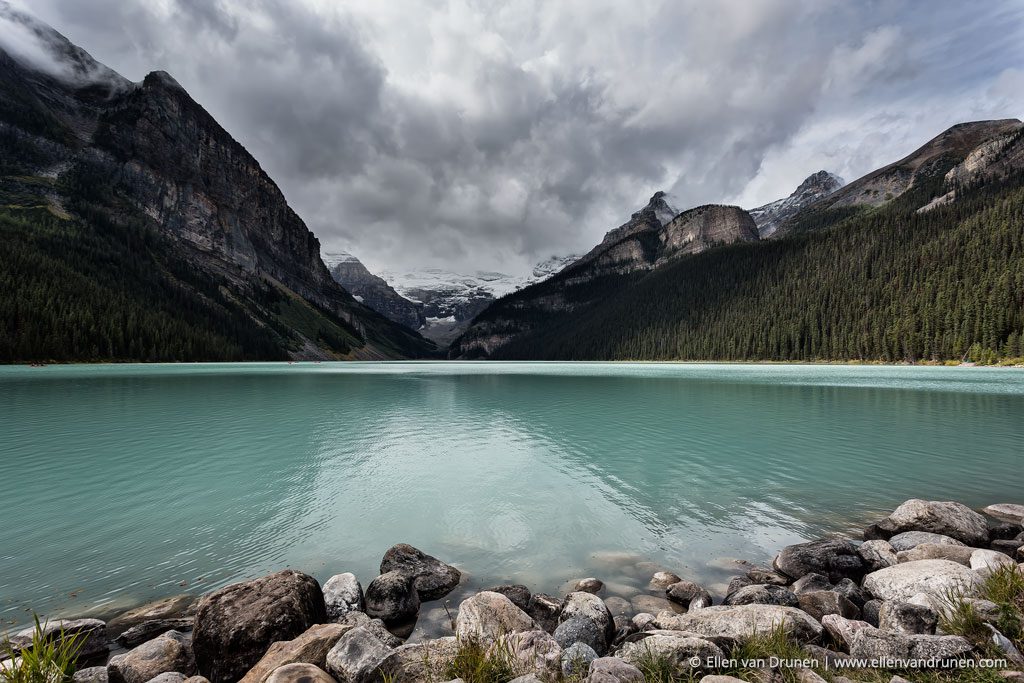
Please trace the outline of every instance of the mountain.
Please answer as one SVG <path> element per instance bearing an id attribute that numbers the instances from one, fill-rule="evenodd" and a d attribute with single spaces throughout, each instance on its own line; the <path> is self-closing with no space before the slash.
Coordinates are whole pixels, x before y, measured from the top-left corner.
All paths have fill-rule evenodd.
<path id="1" fill-rule="evenodd" d="M 279 188 L 249 153 L 167 73 L 156 71 L 134 84 L 105 67 L 46 25 L 0 2 L 0 20 L 34 40 L 45 60 L 0 50 L 0 233 L 6 245 L 0 282 L 0 314 L 9 333 L 0 338 L 0 360 L 213 360 L 391 358 L 427 356 L 435 345 L 359 303 L 334 281 L 320 257 L 320 243 L 287 203 Z"/>
<path id="2" fill-rule="evenodd" d="M 414 330 L 420 330 L 426 321 L 420 305 L 405 298 L 394 289 L 382 278 L 373 274 L 354 256 L 345 252 L 334 252 L 323 256 L 325 262 L 333 279 L 353 295 L 355 299 L 395 322 Z"/>
<path id="3" fill-rule="evenodd" d="M 806 178 L 793 193 L 786 197 L 750 210 L 748 210 L 757 227 L 759 236 L 763 239 L 772 236 L 778 228 L 802 210 L 834 192 L 844 184 L 843 179 L 834 174 L 821 170 Z"/>
<path id="4" fill-rule="evenodd" d="M 909 155 L 803 206 L 782 222 L 770 240 L 753 240 L 743 229 L 724 232 L 729 240 L 710 240 L 715 245 L 659 260 L 660 251 L 668 241 L 651 216 L 635 216 L 588 256 L 547 281 L 506 296 L 492 304 L 449 349 L 450 357 L 509 359 L 790 360 L 941 361 L 1019 359 L 1024 355 L 1024 131 L 1019 120 L 975 122 L 954 126 Z M 645 245 L 646 249 L 622 250 L 616 236 Z M 605 267 L 611 253 L 615 267 Z"/>

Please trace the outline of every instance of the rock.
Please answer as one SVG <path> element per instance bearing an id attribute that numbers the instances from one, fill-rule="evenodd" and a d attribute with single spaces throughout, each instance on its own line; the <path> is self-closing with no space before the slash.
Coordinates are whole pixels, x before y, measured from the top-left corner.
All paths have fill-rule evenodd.
<path id="1" fill-rule="evenodd" d="M 805 575 L 796 581 L 790 586 L 790 590 L 798 596 L 805 593 L 821 591 L 833 591 L 834 585 L 829 581 L 827 577 L 817 573 L 810 573 Z"/>
<path id="2" fill-rule="evenodd" d="M 670 585 L 666 590 L 667 599 L 688 608 L 694 600 L 708 601 L 706 607 L 711 605 L 711 596 L 704 588 L 693 582 L 683 580 Z"/>
<path id="3" fill-rule="evenodd" d="M 117 644 L 129 649 L 171 630 L 190 630 L 194 622 L 194 617 L 178 617 L 149 620 L 139 623 L 122 632 L 116 639 Z"/>
<path id="4" fill-rule="evenodd" d="M 990 631 L 992 643 L 1005 657 L 1009 661 L 1017 665 L 1024 664 L 1024 657 L 1012 641 L 1007 638 L 997 629 L 991 624 L 986 623 L 985 626 Z"/>
<path id="5" fill-rule="evenodd" d="M 378 671 L 382 676 L 387 676 L 396 681 L 437 681 L 444 680 L 446 672 L 454 661 L 460 648 L 456 637 L 449 636 L 419 643 L 403 645 L 395 649 L 380 662 Z"/>
<path id="6" fill-rule="evenodd" d="M 560 625 L 571 619 L 580 618 L 592 622 L 604 636 L 598 643 L 588 643 L 599 655 L 603 655 L 614 638 L 615 633 L 614 620 L 606 605 L 600 598 L 592 594 L 584 592 L 572 592 L 565 598 L 559 619 Z"/>
<path id="7" fill-rule="evenodd" d="M 862 536 L 865 541 L 874 540 L 889 540 L 897 531 L 895 526 L 892 521 L 886 518 L 865 528 Z"/>
<path id="8" fill-rule="evenodd" d="M 612 644 L 614 646 L 621 643 L 626 638 L 639 630 L 633 621 L 631 617 L 624 615 L 616 615 L 614 618 L 615 634 Z"/>
<path id="9" fill-rule="evenodd" d="M 655 621 L 656 617 L 649 613 L 637 613 L 631 620 L 638 631 L 643 631 Z"/>
<path id="10" fill-rule="evenodd" d="M 332 621 L 336 621 L 341 616 L 353 611 L 365 611 L 365 605 L 362 587 L 354 574 L 350 573 L 343 573 L 331 577 L 324 584 L 322 589 L 326 608 L 327 618 Z"/>
<path id="11" fill-rule="evenodd" d="M 180 672 L 166 672 L 156 676 L 148 681 L 148 683 L 183 683 L 189 678 Z"/>
<path id="12" fill-rule="evenodd" d="M 198 600 L 196 596 L 188 594 L 180 594 L 147 603 L 120 614 L 107 622 L 107 636 L 116 639 L 120 634 L 133 627 L 149 621 L 189 618 L 193 616 Z"/>
<path id="13" fill-rule="evenodd" d="M 888 540 L 893 549 L 898 552 L 910 550 L 922 544 L 955 545 L 962 546 L 965 544 L 958 540 L 949 536 L 940 534 L 922 531 L 908 531 L 897 534 Z"/>
<path id="14" fill-rule="evenodd" d="M 819 663 L 829 669 L 835 669 L 842 665 L 842 662 L 850 659 L 850 655 L 820 646 L 808 644 L 804 646 L 804 650 L 813 658 L 818 660 Z"/>
<path id="15" fill-rule="evenodd" d="M 374 633 L 364 626 L 360 626 L 347 631 L 328 652 L 325 660 L 326 670 L 341 683 L 378 683 L 379 677 L 378 666 L 394 650 L 383 643 Z"/>
<path id="16" fill-rule="evenodd" d="M 729 605 L 762 604 L 798 607 L 800 603 L 796 595 L 783 586 L 755 584 L 743 588 L 726 597 L 724 604 Z"/>
<path id="17" fill-rule="evenodd" d="M 626 599 L 615 596 L 611 596 L 604 600 L 605 604 L 614 617 L 621 615 L 631 616 L 634 612 L 632 604 Z"/>
<path id="18" fill-rule="evenodd" d="M 856 619 L 860 617 L 860 611 L 857 606 L 839 593 L 832 591 L 811 591 L 800 594 L 798 598 L 800 608 L 819 621 L 827 614 L 836 614 L 849 619 Z"/>
<path id="19" fill-rule="evenodd" d="M 787 634 L 802 643 L 816 640 L 824 631 L 819 623 L 801 610 L 792 607 L 758 604 L 732 606 L 714 606 L 681 615 L 664 612 L 658 614 L 653 624 L 656 628 L 690 632 L 707 637 L 723 637 L 739 640 L 750 637 L 756 633 L 766 633 L 781 625 Z"/>
<path id="20" fill-rule="evenodd" d="M 79 651 L 79 658 L 85 660 L 108 650 L 106 625 L 102 620 L 87 618 L 85 619 L 60 619 L 49 621 L 42 625 L 43 637 L 49 642 L 55 641 L 62 635 L 64 637 L 77 636 L 81 645 Z M 8 643 L 12 650 L 16 652 L 31 646 L 35 630 L 34 626 L 19 631 L 9 638 Z"/>
<path id="21" fill-rule="evenodd" d="M 534 630 L 538 627 L 535 621 L 526 613 L 515 605 L 505 596 L 498 593 L 484 591 L 470 597 L 460 604 L 456 624 L 456 635 L 463 640 L 475 640 L 485 645 L 489 645 L 505 635 Z"/>
<path id="22" fill-rule="evenodd" d="M 1013 540 L 1022 530 L 1022 525 L 1019 523 L 1003 522 L 988 522 L 988 536 L 990 542 L 998 540 Z"/>
<path id="23" fill-rule="evenodd" d="M 604 657 L 593 660 L 590 665 L 586 683 L 644 683 L 644 677 L 642 672 L 634 666 L 617 657 Z"/>
<path id="24" fill-rule="evenodd" d="M 176 631 L 171 631 L 140 645 L 125 653 L 113 657 L 108 664 L 108 678 L 111 683 L 145 683 L 163 673 L 178 672 L 187 675 L 193 674 L 196 669 L 191 640 L 188 636 Z"/>
<path id="25" fill-rule="evenodd" d="M 934 634 L 938 619 L 936 612 L 929 608 L 895 600 L 884 601 L 879 612 L 879 629 L 886 631 L 907 634 Z"/>
<path id="26" fill-rule="evenodd" d="M 664 571 L 660 571 L 654 573 L 649 583 L 649 587 L 653 590 L 666 589 L 670 586 L 683 580 L 674 573 Z"/>
<path id="27" fill-rule="evenodd" d="M 969 560 L 971 569 L 976 570 L 986 569 L 987 570 L 993 570 L 1003 565 L 1015 565 L 1016 563 L 1012 558 L 1002 553 L 993 550 L 983 549 L 975 549 L 971 555 Z"/>
<path id="28" fill-rule="evenodd" d="M 699 683 L 747 683 L 743 680 L 729 675 L 709 675 L 701 678 Z"/>
<path id="29" fill-rule="evenodd" d="M 990 544 L 991 549 L 1005 554 L 1012 557 L 1018 554 L 1022 546 L 1024 546 L 1024 541 L 1013 539 L 1008 539 L 1006 540 L 993 540 Z"/>
<path id="30" fill-rule="evenodd" d="M 1024 505 L 1007 503 L 995 504 L 983 508 L 982 512 L 998 519 L 1017 524 L 1018 527 L 1024 524 Z"/>
<path id="31" fill-rule="evenodd" d="M 410 621 L 416 617 L 420 606 L 420 598 L 415 586 L 415 579 L 413 575 L 399 570 L 394 570 L 382 574 L 371 581 L 365 592 L 365 601 L 366 611 L 369 616 L 382 619 L 387 625 Z"/>
<path id="32" fill-rule="evenodd" d="M 733 593 L 742 588 L 754 584 L 751 580 L 745 576 L 737 576 L 731 578 L 727 586 L 726 595 Z"/>
<path id="33" fill-rule="evenodd" d="M 333 646 L 353 626 L 338 624 L 321 624 L 312 626 L 296 638 L 286 641 L 280 641 L 273 643 L 256 665 L 242 677 L 240 683 L 263 683 L 274 672 L 285 665 L 298 663 L 313 665 L 321 669 L 325 667 L 327 653 Z"/>
<path id="34" fill-rule="evenodd" d="M 917 499 L 911 499 L 900 505 L 888 518 L 899 532 L 908 531 L 922 531 L 945 535 L 958 540 L 967 545 L 976 546 L 985 544 L 988 540 L 987 524 L 984 517 L 961 503 L 953 502 L 928 501 Z"/>
<path id="35" fill-rule="evenodd" d="M 197 676 L 192 676 L 186 679 L 184 683 L 210 683 L 210 681 L 203 676 L 195 675 Z"/>
<path id="36" fill-rule="evenodd" d="M 631 608 L 636 612 L 645 612 L 656 613 L 665 610 L 682 612 L 682 608 L 665 598 L 645 594 L 641 594 L 633 597 L 630 602 Z"/>
<path id="37" fill-rule="evenodd" d="M 574 585 L 573 592 L 580 591 L 596 594 L 604 588 L 604 583 L 598 579 L 591 577 L 578 580 Z"/>
<path id="38" fill-rule="evenodd" d="M 866 622 L 875 627 L 879 626 L 880 607 L 884 604 L 882 600 L 873 599 L 867 601 L 861 609 L 861 619 Z"/>
<path id="39" fill-rule="evenodd" d="M 231 585 L 204 596 L 199 602 L 193 634 L 193 647 L 199 672 L 215 683 L 238 680 L 257 663 L 273 642 L 295 638 L 314 624 L 326 622 L 326 610 L 321 589 L 314 577 L 292 570 L 285 570 L 256 579 Z"/>
<path id="40" fill-rule="evenodd" d="M 321 668 L 307 663 L 293 663 L 284 665 L 277 669 L 266 679 L 267 683 L 337 683 L 334 678 Z"/>
<path id="41" fill-rule="evenodd" d="M 722 659 L 725 653 L 718 646 L 708 640 L 681 634 L 677 635 L 655 634 L 637 641 L 625 643 L 616 655 L 627 663 L 636 666 L 642 663 L 644 659 L 652 655 L 665 658 L 677 669 L 692 671 L 699 668 L 712 668 L 709 662 Z M 696 668 L 691 660 L 701 660 L 701 666 Z"/>
<path id="42" fill-rule="evenodd" d="M 761 567 L 755 567 L 747 572 L 746 577 L 754 584 L 764 584 L 782 586 L 788 585 L 792 582 L 790 578 L 784 575 L 769 569 Z"/>
<path id="43" fill-rule="evenodd" d="M 864 563 L 853 544 L 848 541 L 840 539 L 824 539 L 785 547 L 775 559 L 774 565 L 777 570 L 794 579 L 798 579 L 809 573 L 820 573 L 834 582 L 844 578 L 860 579 L 865 570 Z"/>
<path id="44" fill-rule="evenodd" d="M 529 631 L 512 634 L 503 639 L 507 650 L 511 655 L 519 671 L 528 671 L 553 680 L 557 678 L 562 668 L 563 656 L 563 649 L 556 639 L 550 634 L 542 630 L 537 629 Z"/>
<path id="45" fill-rule="evenodd" d="M 545 683 L 534 674 L 528 674 L 523 676 L 512 679 L 509 683 Z"/>
<path id="46" fill-rule="evenodd" d="M 382 620 L 372 618 L 364 612 L 351 612 L 340 617 L 340 623 L 354 627 L 363 626 L 367 628 L 375 635 L 386 645 L 390 648 L 396 648 L 403 644 L 403 640 L 392 633 L 388 629 Z"/>
<path id="47" fill-rule="evenodd" d="M 961 636 L 911 635 L 888 632 L 868 626 L 859 630 L 854 634 L 850 649 L 851 656 L 858 658 L 889 658 L 909 660 L 952 660 L 970 657 L 972 649 L 971 643 Z"/>
<path id="48" fill-rule="evenodd" d="M 427 601 L 439 599 L 450 592 L 459 584 L 461 573 L 455 568 L 407 544 L 397 544 L 385 553 L 380 566 L 381 575 L 393 571 L 401 571 L 413 577 L 420 600 Z"/>
<path id="49" fill-rule="evenodd" d="M 952 561 L 969 567 L 970 557 L 975 549 L 959 544 L 954 545 L 948 544 L 922 543 L 908 550 L 897 553 L 898 563 L 930 559 L 942 559 Z"/>
<path id="50" fill-rule="evenodd" d="M 869 598 L 857 584 L 849 579 L 843 579 L 835 584 L 833 590 L 847 599 L 860 609 Z"/>
<path id="51" fill-rule="evenodd" d="M 852 645 L 855 636 L 858 631 L 867 628 L 873 628 L 871 625 L 863 621 L 848 619 L 836 614 L 832 614 L 823 616 L 821 623 L 835 642 L 848 650 Z"/>
<path id="52" fill-rule="evenodd" d="M 511 602 L 522 610 L 528 613 L 532 597 L 529 588 L 523 585 L 517 584 L 510 584 L 508 585 L 502 585 L 484 589 L 485 591 L 498 593 L 506 596 Z"/>
<path id="53" fill-rule="evenodd" d="M 593 621 L 580 617 L 573 617 L 561 622 L 555 630 L 553 636 L 556 641 L 564 650 L 577 643 L 583 643 L 600 653 L 607 651 L 609 641 L 607 636 L 601 627 Z"/>
<path id="54" fill-rule="evenodd" d="M 73 676 L 73 683 L 108 683 L 108 673 L 107 666 L 98 666 L 83 668 L 76 671 Z"/>
<path id="55" fill-rule="evenodd" d="M 584 672 L 589 672 L 590 665 L 594 660 L 599 659 L 597 653 L 589 646 L 582 642 L 578 642 L 563 651 L 561 659 L 561 673 L 566 679 Z"/>
<path id="56" fill-rule="evenodd" d="M 554 631 L 557 626 L 562 607 L 562 601 L 552 596 L 545 594 L 536 594 L 531 597 L 529 607 L 526 611 L 529 616 L 544 630 L 550 633 Z"/>
<path id="57" fill-rule="evenodd" d="M 857 551 L 864 562 L 867 571 L 875 571 L 896 564 L 897 560 L 896 552 L 892 545 L 886 540 L 868 540 L 858 546 Z"/>
<path id="58" fill-rule="evenodd" d="M 867 574 L 861 586 L 874 597 L 886 600 L 900 600 L 905 602 L 918 593 L 927 593 L 941 599 L 951 591 L 964 591 L 969 595 L 976 591 L 979 580 L 977 575 L 969 569 L 959 564 L 946 560 L 920 560 L 896 565 Z"/>

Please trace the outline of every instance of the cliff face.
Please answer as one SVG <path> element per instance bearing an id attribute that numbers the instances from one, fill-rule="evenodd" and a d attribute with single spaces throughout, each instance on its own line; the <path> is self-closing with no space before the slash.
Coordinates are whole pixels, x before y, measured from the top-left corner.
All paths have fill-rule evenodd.
<path id="1" fill-rule="evenodd" d="M 784 224 L 802 210 L 839 189 L 844 183 L 842 178 L 826 171 L 821 170 L 806 178 L 791 195 L 748 211 L 756 224 L 760 238 L 770 237 Z"/>
<path id="2" fill-rule="evenodd" d="M 345 253 L 324 256 L 330 259 L 329 270 L 332 277 L 358 300 L 393 321 L 415 330 L 420 330 L 424 326 L 425 318 L 422 306 L 403 297 L 382 278 L 373 274 L 355 256 Z"/>

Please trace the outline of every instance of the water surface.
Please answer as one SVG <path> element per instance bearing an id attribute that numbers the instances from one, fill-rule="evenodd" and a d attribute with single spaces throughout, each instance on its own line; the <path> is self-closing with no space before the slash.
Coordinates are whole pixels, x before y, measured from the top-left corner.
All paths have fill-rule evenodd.
<path id="1" fill-rule="evenodd" d="M 21 625 L 33 611 L 47 615 L 113 612 L 150 598 L 212 587 L 289 566 L 323 578 L 353 570 L 366 586 L 389 545 L 407 541 L 468 571 L 467 587 L 513 581 L 554 592 L 564 580 L 593 574 L 614 581 L 642 580 L 644 558 L 688 577 L 720 583 L 734 570 L 723 557 L 767 561 L 781 545 L 859 525 L 910 497 L 960 500 L 972 506 L 1020 500 L 1024 474 L 1024 373 L 1013 369 L 845 366 L 498 363 L 328 363 L 7 367 L 0 374 L 0 619 Z"/>

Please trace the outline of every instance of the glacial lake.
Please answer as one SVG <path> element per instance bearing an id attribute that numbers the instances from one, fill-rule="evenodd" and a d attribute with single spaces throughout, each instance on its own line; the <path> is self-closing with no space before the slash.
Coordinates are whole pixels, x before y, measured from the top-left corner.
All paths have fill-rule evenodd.
<path id="1" fill-rule="evenodd" d="M 995 502 L 1024 502 L 1024 371 L 1014 369 L 787 365 L 482 363 L 347 363 L 53 366 L 0 368 L 0 631 L 40 615 L 107 615 L 156 597 L 206 590 L 289 566 L 323 579 L 350 570 L 367 586 L 388 546 L 406 541 L 466 571 L 466 584 L 449 599 L 453 610 L 464 591 L 504 582 L 524 583 L 536 591 L 557 592 L 571 579 L 597 575 L 628 599 L 658 565 L 719 590 L 737 568 L 731 557 L 767 563 L 781 546 L 833 532 L 854 532 L 910 497 L 959 500 L 976 507 Z M 436 627 L 440 603 L 426 603 L 423 630 Z"/>

